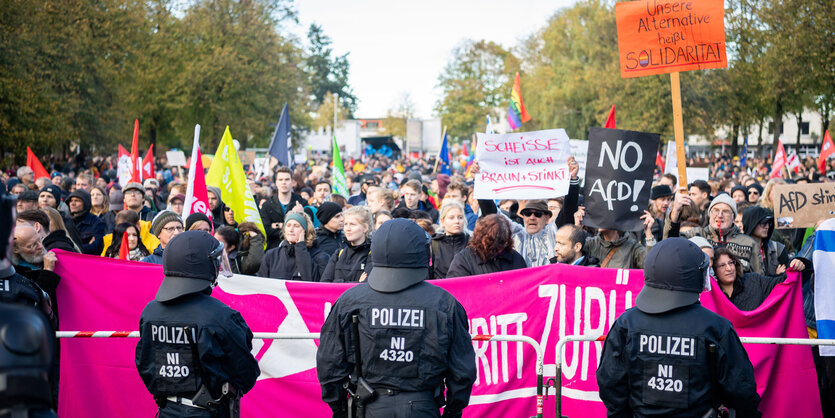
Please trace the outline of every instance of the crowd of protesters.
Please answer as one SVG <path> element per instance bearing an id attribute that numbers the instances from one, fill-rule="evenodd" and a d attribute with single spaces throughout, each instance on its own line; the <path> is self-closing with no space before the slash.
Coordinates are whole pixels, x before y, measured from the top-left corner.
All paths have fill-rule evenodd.
<path id="1" fill-rule="evenodd" d="M 479 171 L 478 162 L 451 175 L 437 173 L 434 159 L 391 159 L 381 156 L 345 161 L 349 196 L 334 194 L 332 162 L 324 157 L 311 157 L 309 164 L 276 168 L 271 175 L 259 177 L 250 169 L 247 181 L 259 207 L 263 229 L 251 222 L 238 223 L 219 188 L 207 187 L 212 218 L 198 212 L 182 217 L 187 185 L 186 174 L 167 166 L 164 159 L 156 160 L 156 178 L 120 185 L 113 169 L 115 158 L 78 158 L 50 162 L 51 178 L 35 178 L 32 170 L 25 166 L 4 172 L 3 186 L 18 199 L 13 251 L 15 268 L 43 288 L 54 300 L 60 279 L 55 273 L 56 249 L 118 259 L 125 238 L 130 260 L 160 264 L 168 241 L 181 232 L 195 229 L 210 232 L 225 245 L 233 272 L 278 279 L 326 282 L 361 282 L 371 270 L 370 245 L 374 232 L 385 221 L 394 218 L 411 218 L 426 231 L 431 254 L 430 278 L 441 279 L 498 272 L 557 263 L 594 267 L 641 269 L 648 249 L 667 237 L 683 236 L 692 240 L 711 257 L 712 275 L 732 303 L 742 310 L 756 310 L 775 286 L 785 280 L 787 270 L 802 274 L 804 309 L 810 337 L 816 337 L 813 289 L 814 269 L 812 262 L 813 228 L 774 230 L 774 184 L 835 181 L 819 172 L 814 158 L 804 159 L 796 173 L 785 172 L 780 177 L 771 178 L 770 160 L 749 158 L 746 167 L 740 167 L 738 158 L 712 156 L 692 159 L 687 165 L 708 166 L 710 179 L 693 181 L 680 193 L 676 176 L 657 169 L 641 231 L 598 230 L 582 225 L 585 211 L 578 163 L 569 158 L 570 185 L 566 196 L 545 200 L 477 200 L 473 194 L 473 177 Z M 835 369 L 816 354 L 824 411 L 832 411 Z M 826 174 L 835 173 L 835 160 L 829 160 Z"/>

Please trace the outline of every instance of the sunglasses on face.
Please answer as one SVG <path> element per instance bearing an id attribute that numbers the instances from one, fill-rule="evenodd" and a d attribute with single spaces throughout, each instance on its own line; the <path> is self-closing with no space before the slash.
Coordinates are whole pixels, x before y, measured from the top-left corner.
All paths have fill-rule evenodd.
<path id="1" fill-rule="evenodd" d="M 545 212 L 536 210 L 530 210 L 526 209 L 520 212 L 523 217 L 528 217 L 533 216 L 539 218 L 545 216 Z"/>

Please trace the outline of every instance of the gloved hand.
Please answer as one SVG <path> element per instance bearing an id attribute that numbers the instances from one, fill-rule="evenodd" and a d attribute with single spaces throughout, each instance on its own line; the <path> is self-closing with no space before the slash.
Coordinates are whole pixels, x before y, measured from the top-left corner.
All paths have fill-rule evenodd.
<path id="1" fill-rule="evenodd" d="M 445 408 L 443 412 L 442 418 L 461 418 L 462 416 L 462 412 L 464 412 L 460 410 L 454 411 L 456 410 L 451 410 L 447 408 Z"/>
<path id="2" fill-rule="evenodd" d="M 329 403 L 328 404 L 331 409 L 333 414 L 333 418 L 348 418 L 348 410 L 347 399 L 344 400 L 342 400 Z"/>

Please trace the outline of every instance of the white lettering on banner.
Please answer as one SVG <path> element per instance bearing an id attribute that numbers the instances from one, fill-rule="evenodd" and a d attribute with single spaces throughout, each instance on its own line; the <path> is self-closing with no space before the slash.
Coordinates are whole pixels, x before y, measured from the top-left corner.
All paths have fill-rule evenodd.
<path id="1" fill-rule="evenodd" d="M 621 140 L 618 140 L 614 153 L 606 142 L 601 143 L 601 152 L 597 167 L 603 167 L 604 159 L 608 154 L 609 163 L 614 170 L 618 170 L 619 164 L 626 172 L 631 172 L 639 167 L 642 161 L 642 152 L 640 146 L 634 142 L 628 142 L 624 148 Z M 633 148 L 637 157 L 635 163 L 631 165 L 628 164 L 627 159 L 627 149 Z"/>
<path id="2" fill-rule="evenodd" d="M 617 290 L 610 290 L 607 301 L 606 293 L 599 287 L 575 287 L 574 292 L 573 316 L 570 326 L 568 322 L 566 295 L 566 285 L 549 284 L 538 286 L 538 297 L 549 299 L 546 317 L 540 345 L 545 351 L 550 341 L 555 345 L 559 340 L 567 335 L 603 335 L 606 330 L 610 328 L 620 313 L 616 308 L 619 297 Z M 580 367 L 580 380 L 587 381 L 590 365 L 590 345 L 594 344 L 595 359 L 594 368 L 599 364 L 602 347 L 602 342 L 586 342 L 571 342 L 564 347 L 561 369 L 565 379 L 573 379 Z M 632 306 L 632 291 L 621 292 L 625 310 Z M 550 335 L 554 317 L 558 318 L 559 335 L 555 342 Z M 573 329 L 570 334 L 567 333 L 569 326 Z M 552 359 L 545 359 L 546 364 Z M 584 327 L 581 333 L 581 323 Z M 571 354 L 568 359 L 569 349 Z M 552 361 L 557 361 L 555 356 Z M 554 351 L 556 357 L 556 347 Z"/>
<path id="3" fill-rule="evenodd" d="M 479 161 L 480 172 L 475 178 L 474 192 L 476 197 L 482 199 L 508 198 L 513 199 L 539 199 L 562 196 L 568 192 L 569 175 L 567 163 L 571 147 L 568 137 L 563 129 L 555 129 L 541 131 L 505 134 L 478 134 L 476 154 Z"/>
<path id="4" fill-rule="evenodd" d="M 4 280 L 0 281 L 0 291 L 10 291 L 10 281 L 8 280 Z"/>
<path id="5" fill-rule="evenodd" d="M 476 362 L 477 370 L 483 370 L 485 378 L 485 385 L 499 384 L 499 366 L 501 366 L 502 376 L 502 382 L 507 383 L 510 379 L 510 369 L 509 365 L 511 357 L 508 352 L 509 342 L 503 341 L 499 343 L 495 341 L 473 341 L 474 350 L 476 355 Z M 469 320 L 471 334 L 512 335 L 508 327 L 515 327 L 515 335 L 524 335 L 522 323 L 528 319 L 526 313 L 512 313 L 508 314 L 489 316 L 490 328 L 486 318 L 473 318 Z M 521 379 L 524 369 L 523 352 L 524 342 L 515 342 L 516 346 L 516 379 Z M 487 358 L 488 346 L 490 351 L 490 359 Z M 477 373 L 477 383 L 480 378 L 480 373 Z"/>

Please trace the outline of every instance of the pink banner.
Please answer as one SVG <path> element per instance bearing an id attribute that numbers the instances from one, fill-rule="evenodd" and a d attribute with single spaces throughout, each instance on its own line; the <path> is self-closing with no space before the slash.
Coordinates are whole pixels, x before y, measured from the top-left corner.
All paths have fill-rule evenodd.
<path id="1" fill-rule="evenodd" d="M 566 334 L 600 335 L 606 333 L 616 317 L 631 305 L 643 284 L 642 271 L 551 265 L 510 272 L 434 282 L 453 293 L 467 310 L 472 334 L 524 334 L 539 342 L 544 349 L 546 375 L 554 373 L 556 341 Z M 137 330 L 141 310 L 153 297 L 162 278 L 161 266 L 65 253 L 60 253 L 57 273 L 63 277 L 57 293 L 62 330 Z M 135 339 L 62 339 L 59 415 L 63 417 L 152 416 L 156 407 L 139 378 L 134 365 Z M 334 300 L 351 285 L 285 281 L 244 276 L 221 280 L 213 295 L 241 312 L 253 332 L 307 333 L 318 332 Z M 329 417 L 329 409 L 320 399 L 320 391 L 315 372 L 315 356 L 318 340 L 253 340 L 253 350 L 263 371 L 254 389 L 242 399 L 243 416 Z M 512 342 L 474 342 L 478 375 L 466 416 L 528 417 L 536 414 L 536 354 L 530 345 Z M 782 348 L 765 354 L 754 361 L 761 390 L 769 390 L 772 397 L 793 400 L 793 405 L 815 403 L 820 414 L 810 350 Z M 595 372 L 602 345 L 599 341 L 567 344 L 563 364 L 563 414 L 571 416 L 606 416 L 597 392 Z M 802 321 L 797 287 L 790 284 L 778 286 L 772 296 L 789 293 L 790 297 L 767 301 L 759 311 L 772 309 L 769 319 L 752 319 L 760 328 L 763 322 L 774 322 L 774 327 L 750 331 L 795 333 L 793 322 Z M 546 416 L 554 416 L 553 395 L 544 406 Z M 783 404 L 772 400 L 766 405 L 776 408 Z M 791 370 L 791 378 L 780 378 L 782 373 Z M 811 376 L 796 372 L 811 369 Z M 776 413 L 766 416 L 786 416 Z"/>
<path id="2" fill-rule="evenodd" d="M 754 367 L 758 392 L 762 399 L 760 407 L 764 417 L 822 417 L 822 412 L 816 374 L 810 346 L 759 344 L 746 344 L 745 348 Z M 702 294 L 701 299 L 703 305 L 731 321 L 740 336 L 747 337 L 765 337 L 808 338 L 808 333 L 804 318 L 800 274 L 791 272 L 789 278 L 783 283 L 777 285 L 765 301 L 755 311 L 739 311 L 729 300 L 714 280 L 711 291 Z"/>

